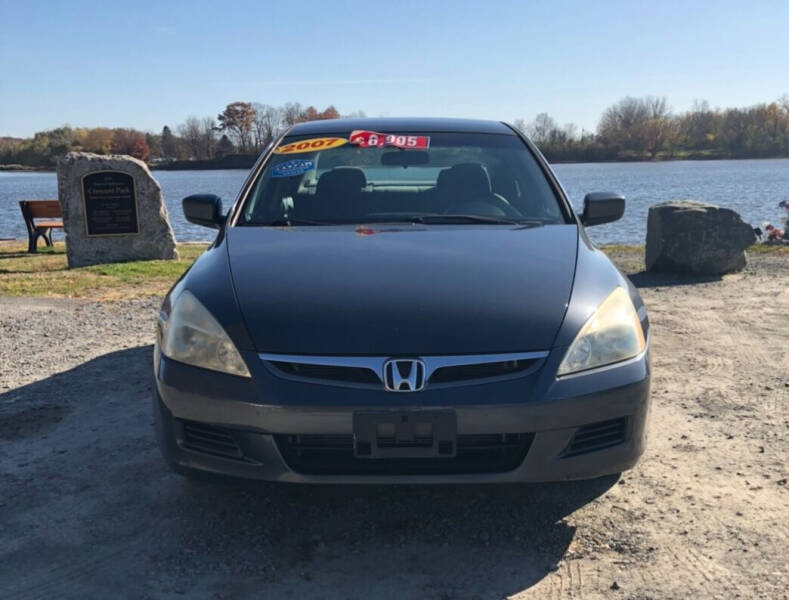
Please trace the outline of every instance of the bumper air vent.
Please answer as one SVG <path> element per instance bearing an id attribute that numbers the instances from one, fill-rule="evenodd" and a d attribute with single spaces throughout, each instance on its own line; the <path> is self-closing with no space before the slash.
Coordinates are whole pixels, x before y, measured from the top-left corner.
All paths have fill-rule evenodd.
<path id="1" fill-rule="evenodd" d="M 451 458 L 398 458 L 368 459 L 354 457 L 353 435 L 298 435 L 292 434 L 275 436 L 279 451 L 290 468 L 299 473 L 319 475 L 423 475 L 498 473 L 514 470 L 524 461 L 535 435 L 531 433 L 516 434 L 489 434 L 457 435 L 457 455 Z"/>
<path id="2" fill-rule="evenodd" d="M 236 443 L 231 433 L 227 430 L 202 423 L 181 420 L 182 430 L 181 446 L 185 449 L 223 458 L 241 461 L 245 460 L 242 451 Z"/>
<path id="3" fill-rule="evenodd" d="M 572 457 L 609 448 L 625 442 L 626 438 L 626 418 L 621 418 L 585 426 L 578 429 L 562 455 L 564 457 Z"/>

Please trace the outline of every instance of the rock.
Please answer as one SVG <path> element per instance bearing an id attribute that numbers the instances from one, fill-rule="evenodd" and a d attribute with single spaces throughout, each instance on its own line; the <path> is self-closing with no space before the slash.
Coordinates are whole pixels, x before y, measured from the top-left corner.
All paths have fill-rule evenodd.
<path id="1" fill-rule="evenodd" d="M 175 240 L 163 200 L 160 186 L 142 161 L 123 155 L 99 155 L 88 153 L 73 152 L 65 155 L 58 162 L 58 194 L 63 216 L 68 263 L 69 268 L 105 263 L 135 260 L 178 259 Z"/>
<path id="2" fill-rule="evenodd" d="M 652 206 L 649 210 L 646 245 L 646 267 L 648 271 L 703 274 L 722 274 L 743 269 L 747 265 L 745 249 L 756 241 L 756 236 L 751 226 L 744 222 L 735 211 L 709 204 L 692 201 L 674 201 Z"/>

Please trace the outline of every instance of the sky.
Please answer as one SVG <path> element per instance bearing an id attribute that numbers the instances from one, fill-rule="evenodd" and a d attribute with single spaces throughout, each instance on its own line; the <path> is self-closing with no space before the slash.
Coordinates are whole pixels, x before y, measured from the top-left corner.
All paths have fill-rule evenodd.
<path id="1" fill-rule="evenodd" d="M 0 136 L 25 136 L 60 125 L 126 127 L 154 131 L 183 122 L 187 116 L 215 116 L 231 101 L 247 101 L 278 105 L 292 100 L 321 109 L 332 103 L 343 113 L 362 110 L 369 116 L 449 116 L 513 120 L 547 112 L 561 124 L 573 122 L 585 130 L 594 130 L 604 109 L 625 96 L 665 96 L 675 112 L 688 109 L 696 99 L 707 99 L 713 107 L 743 106 L 772 101 L 789 92 L 789 2 L 669 1 L 652 2 L 486 1 L 482 2 L 389 0 L 384 2 L 329 0 L 230 2 L 169 1 L 0 0 Z"/>

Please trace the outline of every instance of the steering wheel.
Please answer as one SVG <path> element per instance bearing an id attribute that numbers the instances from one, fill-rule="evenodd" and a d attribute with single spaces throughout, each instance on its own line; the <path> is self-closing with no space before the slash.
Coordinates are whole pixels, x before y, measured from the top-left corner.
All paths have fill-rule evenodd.
<path id="1" fill-rule="evenodd" d="M 522 217 L 521 213 L 501 196 L 492 192 L 491 194 L 460 202 L 451 206 L 444 210 L 444 214 L 473 214 L 492 217 L 499 217 L 503 216 L 516 218 Z"/>

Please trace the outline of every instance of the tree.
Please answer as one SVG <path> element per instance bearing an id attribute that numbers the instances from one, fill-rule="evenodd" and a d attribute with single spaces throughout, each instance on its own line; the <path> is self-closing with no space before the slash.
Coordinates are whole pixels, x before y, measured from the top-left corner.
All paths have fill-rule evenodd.
<path id="1" fill-rule="evenodd" d="M 145 136 L 141 132 L 130 129 L 118 128 L 113 131 L 112 146 L 112 152 L 119 154 L 124 154 L 129 155 L 140 160 L 147 160 L 150 154 L 150 151 L 145 140 Z"/>
<path id="2" fill-rule="evenodd" d="M 144 136 L 141 132 L 135 132 L 130 150 L 128 154 L 142 161 L 147 161 L 150 155 L 150 151 Z"/>
<path id="3" fill-rule="evenodd" d="M 88 132 L 84 142 L 84 149 L 90 152 L 101 154 L 108 154 L 112 151 L 113 133 L 110 129 L 101 127 L 90 129 Z"/>
<path id="4" fill-rule="evenodd" d="M 257 103 L 252 106 L 256 112 L 254 127 L 254 139 L 256 151 L 260 151 L 276 137 L 284 127 L 284 113 L 283 109 L 263 104 Z"/>
<path id="5" fill-rule="evenodd" d="M 642 134 L 644 147 L 650 155 L 654 158 L 658 152 L 666 148 L 667 143 L 673 132 L 672 121 L 666 98 L 646 97 L 642 101 L 645 105 L 648 119 L 644 127 Z"/>
<path id="6" fill-rule="evenodd" d="M 242 152 L 246 152 L 250 145 L 250 140 L 251 134 L 255 120 L 255 111 L 251 104 L 247 102 L 236 102 L 228 104 L 224 111 L 218 115 L 219 126 L 220 130 L 224 131 L 235 137 Z"/>
<path id="7" fill-rule="evenodd" d="M 157 159 L 162 158 L 161 141 L 161 137 L 155 134 L 148 132 L 145 136 L 146 143 L 150 151 L 150 159 Z"/>
<path id="8" fill-rule="evenodd" d="M 201 153 L 207 159 L 213 158 L 216 150 L 216 136 L 218 128 L 215 120 L 211 117 L 204 117 L 201 122 Z"/>
<path id="9" fill-rule="evenodd" d="M 223 134 L 217 144 L 216 152 L 216 156 L 220 158 L 228 155 L 233 153 L 235 149 L 232 142 L 225 133 Z"/>
<path id="10" fill-rule="evenodd" d="M 329 105 L 324 111 L 320 112 L 313 106 L 309 106 L 303 110 L 299 117 L 299 122 L 330 119 L 335 119 L 341 116 L 338 110 L 333 105 Z"/>
<path id="11" fill-rule="evenodd" d="M 49 154 L 54 157 L 62 155 L 70 151 L 73 145 L 75 137 L 73 129 L 70 126 L 66 125 L 65 126 L 48 131 L 49 145 Z"/>
<path id="12" fill-rule="evenodd" d="M 319 116 L 320 119 L 328 120 L 329 119 L 336 119 L 341 117 L 340 113 L 333 105 L 329 105 Z"/>
<path id="13" fill-rule="evenodd" d="M 298 102 L 289 102 L 282 106 L 282 119 L 285 126 L 289 127 L 301 121 L 303 110 L 301 106 Z"/>
<path id="14" fill-rule="evenodd" d="M 189 116 L 184 123 L 178 126 L 178 133 L 187 152 L 190 159 L 195 159 L 199 160 L 204 158 L 202 151 L 202 130 L 200 120 L 194 116 Z"/>
<path id="15" fill-rule="evenodd" d="M 604 111 L 598 129 L 598 133 L 605 143 L 615 146 L 619 149 L 639 153 L 646 151 L 654 157 L 658 151 L 664 148 L 670 130 L 666 126 L 670 115 L 665 98 L 648 97 L 642 98 L 626 97 Z"/>
<path id="16" fill-rule="evenodd" d="M 526 125 L 526 132 L 535 144 L 542 146 L 551 142 L 559 129 L 555 120 L 546 113 L 539 113 L 530 124 Z"/>
<path id="17" fill-rule="evenodd" d="M 176 159 L 178 155 L 178 151 L 177 142 L 169 127 L 165 125 L 162 130 L 161 139 L 161 149 L 163 158 L 170 160 Z"/>

